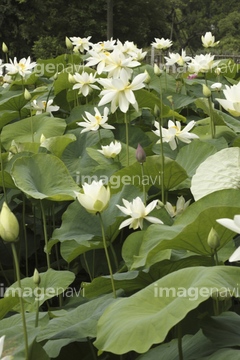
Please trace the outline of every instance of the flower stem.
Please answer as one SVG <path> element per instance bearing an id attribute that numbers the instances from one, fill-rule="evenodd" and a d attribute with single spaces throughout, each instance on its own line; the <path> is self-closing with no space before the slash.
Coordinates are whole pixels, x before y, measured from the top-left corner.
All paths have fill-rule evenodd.
<path id="1" fill-rule="evenodd" d="M 26 213 L 26 198 L 24 194 L 23 195 L 22 213 L 22 222 L 24 238 L 25 250 L 25 259 L 26 273 L 27 278 L 28 276 L 28 244 L 27 240 L 26 223 L 25 215 Z"/>
<path id="2" fill-rule="evenodd" d="M 164 179 L 165 161 L 164 156 L 164 152 L 163 143 L 162 138 L 163 140 L 162 131 L 162 109 L 161 112 L 159 119 L 158 117 L 159 122 L 160 138 L 160 142 L 161 160 L 161 170 L 160 174 L 161 178 L 161 194 L 162 198 L 161 200 L 164 205 L 165 203 L 165 196 Z"/>
<path id="3" fill-rule="evenodd" d="M 4 173 L 3 163 L 2 152 L 1 133 L 0 135 L 0 157 L 1 173 L 2 187 L 3 189 L 4 199 L 6 202 L 7 204 L 7 196 L 5 184 Z"/>
<path id="4" fill-rule="evenodd" d="M 26 322 L 24 306 L 24 304 L 22 296 L 22 292 L 21 291 L 19 298 L 20 305 L 21 311 L 22 320 L 23 330 L 24 339 L 25 349 L 25 359 L 27 360 L 29 359 L 28 352 L 28 338 Z M 12 242 L 11 244 L 14 261 L 15 265 L 16 275 L 17 280 L 19 289 L 21 289 L 20 271 L 19 266 L 18 258 L 16 250 L 15 243 Z"/>
<path id="5" fill-rule="evenodd" d="M 103 241 L 104 248 L 107 262 L 109 270 L 111 281 L 112 288 L 113 292 L 114 298 L 116 298 L 116 292 L 114 282 L 112 269 L 110 260 L 107 247 L 106 239 L 105 235 L 104 226 L 102 218 L 100 211 L 98 214 L 99 214 L 101 228 Z"/>
<path id="6" fill-rule="evenodd" d="M 144 174 L 144 164 L 142 163 L 140 163 L 141 168 L 142 182 L 143 189 L 144 199 L 144 204 L 146 207 L 146 200 L 147 202 L 146 198 L 146 194 L 147 196 L 146 192 L 145 183 L 143 182 Z"/>
<path id="7" fill-rule="evenodd" d="M 215 137 L 215 129 L 214 118 L 212 104 L 211 99 L 212 98 L 208 97 L 208 101 L 210 113 L 210 120 L 211 136 L 213 140 Z"/>
<path id="8" fill-rule="evenodd" d="M 36 310 L 35 325 L 35 327 L 38 327 L 39 315 L 39 309 L 40 303 L 39 305 L 40 300 L 39 302 L 39 297 L 37 297 L 36 304 L 37 307 Z M 38 290 L 38 285 L 36 289 Z"/>
<path id="9" fill-rule="evenodd" d="M 126 153 L 127 159 L 127 166 L 129 166 L 129 135 L 128 126 L 127 115 L 125 112 L 124 117 L 125 125 L 126 141 L 126 149 L 127 155 Z"/>
<path id="10" fill-rule="evenodd" d="M 184 359 L 183 357 L 182 342 L 182 332 L 181 325 L 180 322 L 177 326 L 178 338 L 178 350 L 179 360 L 183 360 Z"/>
<path id="11" fill-rule="evenodd" d="M 47 231 L 46 222 L 46 218 L 43 205 L 42 200 L 40 200 L 41 211 L 42 215 L 43 227 L 44 234 L 45 246 L 45 250 L 47 262 L 47 268 L 50 269 L 51 267 L 50 263 L 50 259 L 48 251 L 48 242 Z"/>

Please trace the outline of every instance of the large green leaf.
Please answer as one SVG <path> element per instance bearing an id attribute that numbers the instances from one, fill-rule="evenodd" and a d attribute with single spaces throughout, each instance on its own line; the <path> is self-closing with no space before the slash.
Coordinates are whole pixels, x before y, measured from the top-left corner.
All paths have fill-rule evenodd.
<path id="1" fill-rule="evenodd" d="M 123 289 L 127 294 L 131 294 L 137 290 L 142 289 L 155 281 L 168 274 L 175 271 L 186 267 L 203 266 L 212 266 L 212 259 L 204 257 L 198 256 L 189 256 L 177 261 L 165 260 L 159 262 L 155 264 L 147 271 L 130 271 L 121 273 L 117 273 L 113 275 L 116 289 Z M 82 287 L 84 291 L 84 295 L 90 298 L 98 296 L 107 293 L 112 292 L 111 280 L 109 276 L 103 276 L 94 279 L 91 283 L 82 282 Z M 168 253 L 164 256 L 167 257 Z"/>
<path id="2" fill-rule="evenodd" d="M 162 169 L 160 156 L 155 155 L 146 157 L 146 162 L 143 164 L 144 174 L 142 175 L 141 165 L 137 162 L 116 172 L 114 176 L 119 178 L 119 182 L 121 187 L 125 184 L 133 185 L 143 189 L 144 184 L 147 191 L 153 186 L 157 187 L 161 187 L 161 178 L 160 174 Z M 171 159 L 165 157 L 164 170 L 164 184 L 165 190 L 169 190 L 175 187 L 187 178 L 187 173 L 178 163 Z"/>
<path id="3" fill-rule="evenodd" d="M 5 347 L 9 350 L 8 355 L 12 355 L 14 359 L 21 360 L 26 360 L 25 353 L 25 348 L 23 338 L 23 331 L 22 318 L 21 314 L 17 314 L 8 317 L 0 321 L 0 337 L 5 335 Z M 27 313 L 25 315 L 28 334 L 28 342 L 29 356 L 29 360 L 50 360 L 40 345 L 40 343 L 38 347 L 36 344 L 36 338 L 39 332 L 39 328 L 35 328 L 35 320 L 36 314 L 34 313 L 31 314 Z M 39 318 L 39 326 L 43 326 L 47 324 L 49 319 L 48 314 L 44 313 L 40 313 Z M 36 349 L 39 351 L 36 354 Z"/>
<path id="4" fill-rule="evenodd" d="M 39 153 L 32 156 L 19 158 L 14 162 L 11 174 L 16 186 L 25 193 L 36 199 L 45 199 L 57 201 L 73 200 L 75 197 L 74 191 L 79 191 L 78 187 L 68 172 L 68 170 L 60 159 L 50 154 Z"/>
<path id="5" fill-rule="evenodd" d="M 210 317 L 208 316 L 203 319 L 201 323 L 201 327 L 205 336 L 209 338 L 212 342 L 212 343 L 218 347 L 239 347 L 240 325 L 240 316 L 234 312 L 225 312 L 218 316 Z M 237 288 L 239 292 L 239 288 L 237 287 Z"/>
<path id="6" fill-rule="evenodd" d="M 61 253 L 64 259 L 69 262 L 81 254 L 92 249 L 101 248 L 103 247 L 102 236 L 99 218 L 97 215 L 90 214 L 81 206 L 77 200 L 71 204 L 63 215 L 61 227 L 53 232 L 52 239 L 58 239 L 61 243 Z M 141 195 L 141 192 L 133 186 L 126 186 L 119 192 L 111 196 L 110 202 L 108 208 L 104 211 L 102 215 L 106 231 L 106 236 L 108 241 L 113 241 L 119 232 L 118 228 L 122 218 L 122 214 L 115 204 L 122 204 L 122 198 L 129 200 Z"/>
<path id="7" fill-rule="evenodd" d="M 194 335 L 185 335 L 182 339 L 182 349 L 184 360 L 188 360 L 199 359 L 203 357 L 213 353 L 216 348 L 209 339 L 204 336 L 201 330 Z M 171 342 L 160 345 L 154 348 L 149 350 L 146 354 L 140 355 L 136 360 L 154 360 L 158 359 L 171 360 L 179 360 L 178 345 L 178 340 L 174 338 Z"/>
<path id="8" fill-rule="evenodd" d="M 80 305 L 76 309 L 70 310 L 64 315 L 55 318 L 51 320 L 49 324 L 44 328 L 42 328 L 38 336 L 38 341 L 51 340 L 62 340 L 71 339 L 71 342 L 82 340 L 88 338 L 92 338 L 96 337 L 97 329 L 97 322 L 100 317 L 105 309 L 112 303 L 116 301 L 112 296 L 114 295 L 110 294 L 92 300 Z"/>
<path id="9" fill-rule="evenodd" d="M 170 329 L 181 321 L 187 314 L 190 311 L 209 298 L 213 292 L 217 292 L 224 288 L 230 290 L 234 296 L 236 289 L 236 283 L 238 282 L 240 274 L 240 269 L 235 267 L 216 266 L 211 268 L 200 267 L 188 268 L 177 271 L 170 274 L 152 284 L 130 297 L 118 300 L 113 304 L 108 307 L 101 317 L 98 323 L 97 338 L 94 344 L 100 351 L 109 351 L 116 354 L 123 354 L 132 350 L 141 353 L 146 352 L 153 344 L 157 344 L 164 341 Z"/>
<path id="10" fill-rule="evenodd" d="M 63 293 L 74 280 L 75 277 L 73 273 L 69 271 L 57 271 L 52 269 L 48 269 L 45 273 L 40 273 L 40 277 L 41 281 L 39 287 L 37 288 L 33 281 L 33 277 L 26 277 L 23 279 L 21 281 L 22 296 L 26 303 L 25 308 L 29 311 L 36 311 L 37 305 L 41 306 L 45 301 L 59 295 Z M 6 300 L 10 295 L 10 300 L 15 294 L 19 294 L 19 288 L 17 282 L 13 284 L 6 290 L 5 295 Z"/>
<path id="11" fill-rule="evenodd" d="M 31 123 L 33 127 L 34 141 L 39 143 L 41 138 L 42 134 L 47 138 L 62 135 L 64 132 L 66 125 L 65 121 L 62 119 L 49 116 L 45 113 L 40 115 L 33 116 L 19 121 L 12 124 L 5 125 L 2 131 L 2 143 L 7 151 L 11 145 L 13 139 L 14 141 L 21 143 L 28 142 L 32 142 L 32 138 Z"/>
<path id="12" fill-rule="evenodd" d="M 233 232 L 219 225 L 216 221 L 217 218 L 232 217 L 236 214 L 240 213 L 240 191 L 231 189 L 217 192 L 209 195 L 190 205 L 179 218 L 177 218 L 172 226 L 152 224 L 145 232 L 142 243 L 137 254 L 135 254 L 134 261 L 132 269 L 144 266 L 148 267 L 157 261 L 155 259 L 162 250 L 171 249 L 182 249 L 190 251 L 197 254 L 208 256 L 212 256 L 212 251 L 207 242 L 208 234 L 213 226 L 221 238 L 219 249 L 221 249 L 225 244 L 231 240 L 233 236 Z M 127 239 L 126 242 L 131 241 Z"/>

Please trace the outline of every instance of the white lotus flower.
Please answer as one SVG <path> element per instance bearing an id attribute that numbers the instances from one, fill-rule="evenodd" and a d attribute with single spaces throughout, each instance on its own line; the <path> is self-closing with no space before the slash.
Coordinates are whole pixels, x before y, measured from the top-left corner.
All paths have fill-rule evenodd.
<path id="1" fill-rule="evenodd" d="M 218 83 L 215 83 L 210 86 L 212 90 L 219 91 L 220 91 L 222 87 L 222 83 L 216 82 Z"/>
<path id="2" fill-rule="evenodd" d="M 172 41 L 168 39 L 160 38 L 162 39 L 156 38 L 155 37 L 155 42 L 152 42 L 151 44 L 155 49 L 162 50 L 166 50 L 168 48 L 172 46 Z"/>
<path id="3" fill-rule="evenodd" d="M 11 356 L 5 356 L 2 358 L 1 358 L 3 351 L 5 336 L 5 335 L 1 337 L 0 340 L 0 356 L 1 360 L 11 360 L 14 358 Z"/>
<path id="4" fill-rule="evenodd" d="M 110 52 L 106 51 L 95 51 L 95 49 L 91 50 L 90 49 L 88 53 L 90 56 L 86 61 L 86 66 L 90 67 L 93 66 L 97 66 L 97 68 L 96 69 L 98 74 L 100 74 L 104 71 L 106 66 L 108 63 L 108 57 L 110 56 Z"/>
<path id="5" fill-rule="evenodd" d="M 108 40 L 96 43 L 97 44 L 92 44 L 92 50 L 93 50 L 98 53 L 98 52 L 111 51 L 115 48 L 115 46 L 116 40 L 114 40 L 111 38 L 112 39 Z"/>
<path id="6" fill-rule="evenodd" d="M 51 116 L 53 116 L 52 113 L 59 110 L 59 106 L 53 105 L 52 106 L 53 100 L 54 99 L 51 99 L 47 101 L 37 100 L 36 99 L 31 102 L 31 104 L 33 109 L 36 110 L 36 115 L 40 114 L 44 112 L 46 112 L 50 113 Z"/>
<path id="7" fill-rule="evenodd" d="M 92 43 L 88 41 L 91 39 L 91 36 L 86 37 L 88 38 L 72 37 L 70 37 L 70 41 L 71 40 L 74 47 L 74 49 L 73 49 L 75 52 L 80 51 L 82 54 L 84 51 L 88 51 L 90 46 Z"/>
<path id="8" fill-rule="evenodd" d="M 169 57 L 165 57 L 166 61 L 165 65 L 167 66 L 171 66 L 175 64 L 178 64 L 179 66 L 183 66 L 192 59 L 191 57 L 186 55 L 186 51 L 182 49 L 181 55 L 178 53 L 169 53 Z"/>
<path id="9" fill-rule="evenodd" d="M 119 78 L 117 77 L 122 77 L 123 72 L 127 73 L 128 78 L 130 78 L 133 71 L 132 68 L 136 67 L 140 65 L 140 63 L 129 56 L 125 56 L 123 52 L 122 52 L 117 48 L 111 53 L 110 53 L 107 59 L 107 64 L 104 70 L 108 73 L 108 77 Z"/>
<path id="10" fill-rule="evenodd" d="M 175 217 L 181 214 L 189 205 L 191 201 L 191 199 L 187 201 L 184 200 L 186 199 L 182 196 L 180 196 L 177 201 L 176 204 L 176 206 L 171 206 L 173 205 L 169 202 L 166 202 L 166 204 L 164 206 L 167 211 L 171 217 Z"/>
<path id="11" fill-rule="evenodd" d="M 94 108 L 95 114 L 96 115 L 92 115 L 91 113 L 85 111 L 86 118 L 84 117 L 82 118 L 86 121 L 82 122 L 77 122 L 77 126 L 78 125 L 82 127 L 86 127 L 80 132 L 82 133 L 90 131 L 95 131 L 99 129 L 101 127 L 107 129 L 114 129 L 114 127 L 108 124 L 107 125 L 109 109 L 106 107 L 104 108 L 103 115 L 101 115 L 99 111 L 96 107 Z"/>
<path id="12" fill-rule="evenodd" d="M 233 219 L 225 218 L 217 219 L 216 221 L 223 226 L 238 234 L 240 234 L 240 215 L 235 215 Z M 235 262 L 240 260 L 240 245 L 233 253 L 230 257 L 229 260 L 229 262 Z"/>
<path id="13" fill-rule="evenodd" d="M 121 77 L 117 79 L 101 79 L 97 81 L 106 89 L 101 91 L 100 95 L 102 98 L 99 103 L 99 106 L 101 106 L 111 102 L 111 112 L 113 113 L 117 110 L 118 106 L 122 112 L 126 113 L 128 110 L 131 103 L 135 109 L 138 110 L 138 104 L 135 97 L 134 92 L 135 91 L 145 87 L 144 81 L 145 81 L 147 77 L 146 73 L 142 73 L 136 76 L 130 84 L 127 73 L 125 71 L 121 73 Z"/>
<path id="14" fill-rule="evenodd" d="M 109 203 L 110 197 L 110 191 L 109 186 L 105 187 L 102 180 L 98 181 L 94 180 L 91 184 L 85 183 L 82 185 L 83 191 L 83 193 L 79 193 L 75 192 L 77 199 L 82 206 L 90 213 L 97 214 L 95 213 L 101 212 L 106 209 Z"/>
<path id="15" fill-rule="evenodd" d="M 93 84 L 96 82 L 95 75 L 91 74 L 93 73 L 88 74 L 87 72 L 82 72 L 81 74 L 77 73 L 74 74 L 73 77 L 76 82 L 77 83 L 73 85 L 73 89 L 79 89 L 79 95 L 80 93 L 85 97 L 94 89 L 100 90 L 100 88 L 96 85 Z"/>
<path id="16" fill-rule="evenodd" d="M 120 142 L 114 141 L 116 142 L 111 142 L 110 145 L 102 146 L 101 145 L 102 150 L 98 150 L 98 152 L 102 153 L 106 158 L 114 158 L 121 152 L 122 146 Z"/>
<path id="17" fill-rule="evenodd" d="M 166 129 L 162 127 L 162 141 L 165 142 L 169 143 L 170 146 L 173 151 L 177 148 L 177 144 L 178 140 L 179 140 L 185 143 L 189 143 L 192 141 L 191 140 L 199 138 L 196 134 L 189 133 L 189 132 L 195 125 L 195 121 L 193 120 L 188 123 L 182 131 L 181 128 L 181 123 L 178 121 L 176 121 L 176 125 L 172 120 L 168 120 L 168 129 Z M 153 133 L 160 137 L 160 133 L 159 124 L 156 120 L 154 124 L 157 129 L 158 130 L 153 130 Z M 160 141 L 159 139 L 157 143 L 161 142 Z"/>
<path id="18" fill-rule="evenodd" d="M 220 41 L 215 42 L 215 36 L 213 36 L 211 32 L 206 32 L 204 36 L 201 36 L 202 43 L 205 48 L 212 47 L 214 47 L 219 44 Z"/>
<path id="19" fill-rule="evenodd" d="M 208 54 L 202 55 L 204 54 L 199 54 L 201 55 L 197 55 L 193 58 L 192 58 L 190 63 L 188 63 L 188 69 L 190 73 L 197 73 L 201 72 L 203 73 L 207 72 L 218 65 L 219 61 L 215 61 L 214 63 L 214 55 Z"/>
<path id="20" fill-rule="evenodd" d="M 148 216 L 148 215 L 156 206 L 159 200 L 155 200 L 150 203 L 145 207 L 143 202 L 140 197 L 136 197 L 132 202 L 127 201 L 126 199 L 122 199 L 123 203 L 125 206 L 116 205 L 124 214 L 130 216 L 130 218 L 126 220 L 123 221 L 120 225 L 119 229 L 122 229 L 124 227 L 129 226 L 130 230 L 132 227 L 135 231 L 138 228 L 142 229 L 143 227 L 143 221 L 144 219 L 152 223 L 159 224 L 163 224 L 163 222 L 157 218 L 155 217 Z"/>
<path id="21" fill-rule="evenodd" d="M 24 77 L 27 75 L 31 74 L 32 70 L 36 65 L 36 62 L 31 62 L 31 59 L 29 55 L 28 58 L 23 58 L 18 62 L 16 57 L 14 57 L 14 60 L 9 59 L 10 63 L 8 63 L 4 64 L 9 75 L 14 75 L 18 73 L 23 77 Z"/>
<path id="22" fill-rule="evenodd" d="M 216 99 L 224 109 L 234 116 L 240 116 L 240 81 L 238 84 L 231 86 L 226 85 L 226 89 L 223 90 L 223 92 L 225 96 L 226 99 L 220 99 L 218 98 Z"/>

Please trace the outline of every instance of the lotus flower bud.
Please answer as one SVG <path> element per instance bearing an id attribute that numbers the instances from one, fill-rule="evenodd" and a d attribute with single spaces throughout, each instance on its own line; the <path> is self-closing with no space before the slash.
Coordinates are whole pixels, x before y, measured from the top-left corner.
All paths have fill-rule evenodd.
<path id="1" fill-rule="evenodd" d="M 8 47 L 7 46 L 3 41 L 2 46 L 2 50 L 4 53 L 8 53 Z"/>
<path id="2" fill-rule="evenodd" d="M 19 232 L 19 224 L 17 219 L 13 213 L 11 211 L 7 205 L 4 201 L 0 215 L 0 235 L 2 239 L 6 242 L 15 242 L 18 240 Z"/>
<path id="3" fill-rule="evenodd" d="M 24 92 L 24 96 L 25 100 L 29 101 L 30 99 L 31 101 L 31 97 L 32 97 L 29 91 L 25 88 Z"/>
<path id="4" fill-rule="evenodd" d="M 65 43 L 68 50 L 71 50 L 73 47 L 73 45 L 71 41 L 68 37 L 65 37 Z"/>
<path id="5" fill-rule="evenodd" d="M 143 81 L 147 84 L 149 84 L 151 80 L 151 78 L 147 70 L 144 71 L 144 72 L 146 75 L 146 79 Z"/>
<path id="6" fill-rule="evenodd" d="M 216 250 L 220 245 L 220 239 L 218 233 L 214 230 L 216 229 L 212 228 L 211 229 L 208 236 L 207 242 L 211 249 Z"/>
<path id="7" fill-rule="evenodd" d="M 142 164 L 142 163 L 146 161 L 146 154 L 144 150 L 140 144 L 139 143 L 136 151 L 136 158 L 138 162 Z"/>
<path id="8" fill-rule="evenodd" d="M 68 79 L 69 83 L 75 84 L 76 82 L 73 75 L 69 73 L 68 75 Z"/>
<path id="9" fill-rule="evenodd" d="M 154 71 L 155 75 L 160 76 L 162 75 L 162 71 L 156 63 L 154 65 Z"/>
<path id="10" fill-rule="evenodd" d="M 33 281 L 35 285 L 39 285 L 41 281 L 41 279 L 39 273 L 37 269 L 35 269 L 34 272 L 33 277 Z"/>
<path id="11" fill-rule="evenodd" d="M 157 119 L 160 115 L 160 110 L 158 106 L 156 104 L 154 107 L 154 114 Z"/>
<path id="12" fill-rule="evenodd" d="M 203 95 L 207 97 L 210 97 L 211 95 L 211 91 L 205 84 L 201 85 L 203 86 Z"/>

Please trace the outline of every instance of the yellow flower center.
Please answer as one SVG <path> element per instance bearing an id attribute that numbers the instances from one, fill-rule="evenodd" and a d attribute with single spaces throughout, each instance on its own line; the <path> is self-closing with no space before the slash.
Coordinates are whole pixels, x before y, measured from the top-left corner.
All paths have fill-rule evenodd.
<path id="1" fill-rule="evenodd" d="M 95 115 L 95 118 L 98 124 L 100 124 L 100 123 L 102 119 L 102 117 L 98 115 Z"/>

